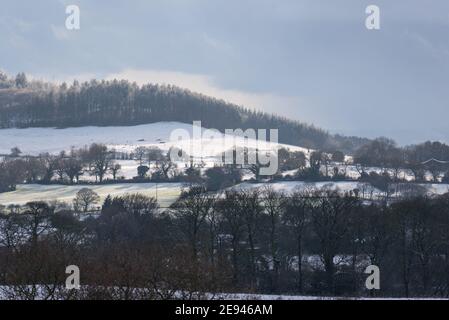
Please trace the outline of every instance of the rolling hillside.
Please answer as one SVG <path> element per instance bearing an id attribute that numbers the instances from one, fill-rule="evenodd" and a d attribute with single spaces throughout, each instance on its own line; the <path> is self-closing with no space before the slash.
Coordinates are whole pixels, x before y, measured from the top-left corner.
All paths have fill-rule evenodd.
<path id="1" fill-rule="evenodd" d="M 5 128 L 54 127 L 115 126 L 132 126 L 163 121 L 175 121 L 190 124 L 201 119 L 204 127 L 221 130 L 239 128 L 270 129 L 279 129 L 279 142 L 308 148 L 334 150 L 340 150 L 346 153 L 350 153 L 370 140 L 361 138 L 334 135 L 311 125 L 277 116 L 251 110 L 210 97 L 173 86 L 148 85 L 138 86 L 127 81 L 94 81 L 80 84 L 76 81 L 72 86 L 46 84 L 38 88 L 16 88 L 0 89 L 0 127 Z"/>

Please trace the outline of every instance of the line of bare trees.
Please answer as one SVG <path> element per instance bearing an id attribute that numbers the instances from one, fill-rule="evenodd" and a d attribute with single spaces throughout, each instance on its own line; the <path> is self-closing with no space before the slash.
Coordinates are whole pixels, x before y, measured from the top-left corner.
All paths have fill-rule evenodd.
<path id="1" fill-rule="evenodd" d="M 93 143 L 88 147 L 77 149 L 72 149 L 68 153 L 63 151 L 56 155 L 47 153 L 43 153 L 38 156 L 27 156 L 19 157 L 20 151 L 18 148 L 13 148 L 12 152 L 0 161 L 0 192 L 9 191 L 14 190 L 16 185 L 20 183 L 37 183 L 48 184 L 55 180 L 72 184 L 79 181 L 81 177 L 85 172 L 95 177 L 96 181 L 102 182 L 107 173 L 111 173 L 115 179 L 121 168 L 113 159 L 113 154 L 105 145 Z"/>
<path id="2" fill-rule="evenodd" d="M 359 173 L 367 175 L 366 171 L 368 167 L 377 167 L 382 169 L 384 175 L 395 181 L 400 179 L 399 175 L 402 170 L 407 170 L 413 175 L 415 182 L 421 182 L 426 181 L 426 174 L 428 174 L 433 182 L 449 182 L 449 146 L 440 142 L 427 142 L 402 148 L 397 146 L 395 142 L 386 138 L 378 138 L 363 146 L 356 151 L 354 157 L 354 162 L 358 167 Z M 391 174 L 386 170 L 390 168 Z"/>
<path id="3" fill-rule="evenodd" d="M 449 296 L 449 199 L 448 195 L 432 198 L 419 197 L 407 199 L 390 205 L 374 203 L 368 204 L 350 193 L 343 194 L 337 190 L 323 189 L 298 190 L 290 194 L 281 193 L 269 188 L 209 193 L 199 185 L 184 191 L 176 202 L 168 208 L 160 208 L 155 199 L 137 194 L 106 198 L 98 216 L 85 216 L 83 206 L 73 208 L 64 204 L 51 205 L 41 202 L 36 202 L 0 209 L 0 290 L 11 298 L 136 299 L 144 298 L 153 299 L 197 298 L 220 292 L 230 292 L 354 296 Z M 82 290 L 64 290 L 65 267 L 73 264 L 80 267 Z M 366 290 L 364 269 L 371 264 L 379 266 L 381 273 L 381 289 L 375 292 Z"/>
<path id="4" fill-rule="evenodd" d="M 55 183 L 69 184 L 93 182 L 85 179 L 86 175 L 95 177 L 95 183 L 100 183 L 115 181 L 123 181 L 128 179 L 120 175 L 122 171 L 121 164 L 116 160 L 119 153 L 103 144 L 94 143 L 89 146 L 78 149 L 73 148 L 68 152 L 62 151 L 58 154 L 43 153 L 36 156 L 22 155 L 20 149 L 16 147 L 11 150 L 10 154 L 4 155 L 0 162 L 0 192 L 14 191 L 17 184 L 28 183 L 50 184 Z M 186 168 L 185 172 L 179 172 L 175 163 L 171 161 L 169 156 L 171 149 L 166 154 L 158 147 L 139 147 L 127 156 L 138 164 L 136 168 L 135 176 L 130 179 L 136 182 L 149 181 L 178 181 L 197 182 L 201 181 L 200 172 L 201 164 L 190 162 L 190 167 Z"/>

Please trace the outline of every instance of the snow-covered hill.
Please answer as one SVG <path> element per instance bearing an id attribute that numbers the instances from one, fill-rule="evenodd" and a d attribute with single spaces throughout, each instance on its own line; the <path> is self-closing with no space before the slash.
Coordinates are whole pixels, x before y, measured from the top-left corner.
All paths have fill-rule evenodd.
<path id="1" fill-rule="evenodd" d="M 204 153 L 192 155 L 204 157 L 216 156 L 227 150 L 226 146 L 216 140 L 210 138 L 204 137 L 200 139 L 194 139 L 192 124 L 176 122 L 158 122 L 156 123 L 135 126 L 107 127 L 82 127 L 58 129 L 52 128 L 0 129 L 0 154 L 9 154 L 12 147 L 19 147 L 24 154 L 31 155 L 36 155 L 43 152 L 58 153 L 63 150 L 69 150 L 73 147 L 78 148 L 86 146 L 92 143 L 101 143 L 105 144 L 119 152 L 131 152 L 136 148 L 140 146 L 157 146 L 163 150 L 167 150 L 173 146 L 188 150 L 191 144 L 198 145 L 200 142 Z M 170 141 L 170 136 L 172 132 L 179 129 L 186 130 L 192 138 L 190 140 L 176 141 Z M 287 145 L 281 145 L 287 147 L 294 151 L 301 150 L 307 153 L 309 150 L 303 148 Z M 254 140 L 248 140 L 248 147 L 256 147 L 258 143 Z M 243 138 L 237 138 L 236 143 L 243 146 L 244 141 Z M 202 127 L 203 134 L 206 129 Z M 220 136 L 225 137 L 224 133 Z"/>

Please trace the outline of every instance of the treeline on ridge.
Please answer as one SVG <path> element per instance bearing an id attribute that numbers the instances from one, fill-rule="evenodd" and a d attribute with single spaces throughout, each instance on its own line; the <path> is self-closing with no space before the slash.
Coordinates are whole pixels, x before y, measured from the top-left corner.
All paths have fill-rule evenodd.
<path id="1" fill-rule="evenodd" d="M 70 86 L 65 83 L 58 85 L 36 81 L 28 81 L 25 74 L 20 73 L 13 80 L 0 71 L 0 128 L 21 127 L 73 127 L 93 125 L 100 126 L 123 125 L 127 126 L 165 121 L 177 121 L 185 123 L 201 120 L 203 126 L 220 130 L 238 128 L 245 129 L 250 128 L 279 129 L 279 142 L 317 149 L 337 149 L 350 153 L 368 141 L 367 139 L 334 135 L 310 125 L 290 120 L 286 118 L 252 110 L 174 86 L 150 84 L 140 86 L 125 80 L 100 81 L 96 80 L 81 83 L 74 81 Z"/>

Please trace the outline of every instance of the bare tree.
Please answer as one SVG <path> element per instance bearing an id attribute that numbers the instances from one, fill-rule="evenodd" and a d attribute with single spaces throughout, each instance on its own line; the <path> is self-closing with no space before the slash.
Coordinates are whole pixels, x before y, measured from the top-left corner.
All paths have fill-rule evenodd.
<path id="1" fill-rule="evenodd" d="M 226 191 L 224 199 L 219 199 L 216 204 L 215 209 L 219 212 L 222 223 L 223 231 L 231 236 L 232 261 L 233 283 L 237 284 L 239 280 L 239 274 L 240 270 L 239 266 L 240 248 L 240 242 L 244 235 L 245 226 L 243 217 L 241 214 L 241 209 L 238 203 L 238 192 L 234 191 Z"/>
<path id="2" fill-rule="evenodd" d="M 91 167 L 91 170 L 95 176 L 99 178 L 100 183 L 102 182 L 105 175 L 113 163 L 112 156 L 111 152 L 109 152 L 106 145 L 101 144 L 97 144 L 93 143 L 89 148 L 87 153 L 87 157 Z"/>
<path id="3" fill-rule="evenodd" d="M 64 180 L 65 170 L 65 160 L 66 156 L 64 151 L 62 151 L 57 157 L 56 162 L 55 171 L 61 182 Z"/>
<path id="4" fill-rule="evenodd" d="M 249 268 L 251 285 L 254 286 L 256 278 L 256 230 L 260 215 L 262 214 L 263 208 L 261 204 L 260 194 L 260 190 L 257 189 L 249 191 L 245 191 L 241 190 L 238 195 L 237 200 L 237 204 L 240 208 L 246 230 L 247 240 L 249 247 L 249 253 L 250 259 L 249 264 Z"/>
<path id="5" fill-rule="evenodd" d="M 121 170 L 121 165 L 119 164 L 114 164 L 110 166 L 109 170 L 111 173 L 113 177 L 113 180 L 116 180 L 118 172 Z"/>
<path id="6" fill-rule="evenodd" d="M 188 190 L 182 193 L 179 200 L 172 205 L 173 212 L 175 216 L 179 221 L 179 226 L 181 231 L 187 238 L 191 248 L 193 258 L 196 262 L 198 259 L 199 245 L 199 238 L 201 229 L 204 225 L 206 218 L 212 209 L 215 201 L 215 196 L 207 193 L 204 187 L 199 186 L 197 187 L 192 187 Z"/>
<path id="7" fill-rule="evenodd" d="M 77 182 L 79 182 L 79 178 L 83 173 L 83 163 L 81 159 L 71 157 L 69 158 L 64 160 L 63 164 L 64 168 L 64 172 L 67 176 L 68 177 L 71 184 L 73 184 L 76 177 Z"/>
<path id="8" fill-rule="evenodd" d="M 26 219 L 22 221 L 23 223 L 22 227 L 26 230 L 28 236 L 33 247 L 37 247 L 38 237 L 43 234 L 50 228 L 50 224 L 48 220 L 53 213 L 53 209 L 49 205 L 44 202 L 30 202 L 26 204 L 24 212 Z"/>
<path id="9" fill-rule="evenodd" d="M 44 177 L 46 169 L 45 167 L 45 163 L 43 161 L 40 157 L 35 157 L 27 156 L 29 157 L 25 157 L 26 177 L 26 181 L 29 183 L 35 183 L 42 179 Z"/>
<path id="10" fill-rule="evenodd" d="M 45 168 L 45 172 L 42 180 L 43 180 L 44 183 L 50 183 L 54 175 L 55 171 L 57 167 L 57 157 L 48 153 L 44 153 L 39 156 Z"/>
<path id="11" fill-rule="evenodd" d="M 335 270 L 334 259 L 340 249 L 348 230 L 349 213 L 354 204 L 357 199 L 347 195 L 342 196 L 338 190 L 334 191 L 323 189 L 315 192 L 314 196 L 314 200 L 311 207 L 311 219 L 314 232 L 319 239 L 321 257 L 323 261 L 326 274 L 326 282 L 328 290 L 334 294 L 334 280 Z"/>
<path id="12" fill-rule="evenodd" d="M 95 204 L 99 202 L 100 198 L 98 194 L 92 190 L 87 188 L 84 188 L 79 191 L 78 191 L 74 200 L 73 201 L 74 207 L 77 211 L 80 210 L 84 213 L 88 212 L 90 207 Z"/>
<path id="13" fill-rule="evenodd" d="M 271 283 L 271 291 L 277 292 L 279 284 L 279 269 L 281 261 L 279 255 L 279 229 L 281 217 L 283 214 L 285 207 L 285 194 L 276 191 L 270 187 L 266 187 L 263 191 L 261 200 L 264 205 L 264 213 L 268 216 L 269 220 L 269 245 L 271 262 L 273 267 L 273 273 Z"/>
<path id="14" fill-rule="evenodd" d="M 148 152 L 148 148 L 141 146 L 139 147 L 137 147 L 134 151 L 134 155 L 136 159 L 139 163 L 140 166 L 142 166 L 144 162 L 144 160 Z"/>
<path id="15" fill-rule="evenodd" d="M 162 176 L 164 179 L 168 180 L 170 177 L 173 171 L 176 166 L 175 165 L 170 159 L 166 158 L 163 160 L 159 161 L 159 170 L 156 172 L 159 172 Z"/>
<path id="16" fill-rule="evenodd" d="M 11 160 L 7 159 L 3 159 L 5 160 L 0 161 L 0 192 L 12 191 L 16 189 L 17 184 L 22 183 L 26 175 L 25 172 L 26 167 L 24 161 L 20 159 Z"/>
<path id="17" fill-rule="evenodd" d="M 299 294 L 303 292 L 303 275 L 302 268 L 303 246 L 304 230 L 310 216 L 310 207 L 312 203 L 311 190 L 305 190 L 303 191 L 296 191 L 290 195 L 290 196 L 286 201 L 286 206 L 284 214 L 282 218 L 285 225 L 292 229 L 295 236 L 297 244 L 298 274 L 298 281 L 297 286 Z"/>
<path id="18" fill-rule="evenodd" d="M 151 147 L 147 149 L 147 159 L 149 164 L 151 165 L 152 162 L 155 162 L 156 166 L 158 166 L 159 162 L 160 161 L 164 159 L 164 156 L 161 149 L 156 147 Z"/>
<path id="19" fill-rule="evenodd" d="M 8 156 L 15 158 L 19 157 L 22 152 L 17 146 L 12 148 L 11 147 L 10 155 Z"/>

